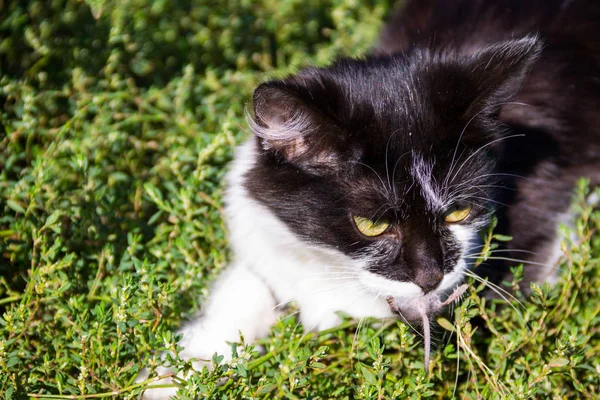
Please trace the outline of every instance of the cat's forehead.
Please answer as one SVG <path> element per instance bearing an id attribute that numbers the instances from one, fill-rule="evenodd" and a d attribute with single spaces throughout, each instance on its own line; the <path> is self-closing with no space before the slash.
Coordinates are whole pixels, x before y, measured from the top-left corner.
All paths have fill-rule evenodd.
<path id="1" fill-rule="evenodd" d="M 452 113 L 443 100 L 430 76 L 423 76 L 423 71 L 411 68 L 407 61 L 400 58 L 379 63 L 355 61 L 337 67 L 332 70 L 318 70 L 318 79 L 313 78 L 313 82 L 319 82 L 318 87 L 310 90 L 312 100 L 319 103 L 318 108 L 329 110 L 335 123 L 341 127 L 348 140 L 354 145 L 359 146 L 366 155 L 376 156 L 388 153 L 398 157 L 408 151 L 415 151 L 426 158 L 439 151 L 438 146 L 450 146 L 449 138 L 456 136 L 466 124 Z"/>
<path id="2" fill-rule="evenodd" d="M 437 215 L 445 211 L 453 201 L 445 187 L 445 177 L 450 175 L 443 174 L 443 169 L 437 168 L 435 159 L 427 158 L 416 152 L 406 152 L 399 155 L 392 153 L 375 162 L 371 160 L 355 163 L 353 176 L 346 181 L 346 188 L 349 192 L 351 201 L 362 211 L 383 215 L 387 212 L 392 212 L 401 217 L 406 217 L 416 212 Z"/>
<path id="3" fill-rule="evenodd" d="M 374 119 L 384 121 L 391 115 L 404 118 L 406 123 L 402 128 L 417 127 L 421 120 L 428 118 L 427 108 L 432 112 L 429 100 L 432 88 L 432 77 L 419 68 L 413 67 L 414 61 L 398 55 L 398 57 L 382 59 L 372 58 L 365 60 L 347 60 L 328 69 L 318 69 L 318 75 L 324 86 L 330 86 L 342 99 L 348 104 L 338 105 L 349 114 L 353 114 L 359 117 L 369 115 Z"/>

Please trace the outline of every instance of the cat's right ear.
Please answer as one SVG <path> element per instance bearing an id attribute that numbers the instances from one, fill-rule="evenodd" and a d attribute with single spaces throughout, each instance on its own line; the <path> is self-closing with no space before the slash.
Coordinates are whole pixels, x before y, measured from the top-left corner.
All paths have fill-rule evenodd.
<path id="1" fill-rule="evenodd" d="M 249 120 L 253 132 L 258 138 L 264 150 L 273 153 L 282 159 L 301 168 L 314 172 L 334 169 L 339 161 L 339 156 L 336 151 L 337 145 L 335 137 L 340 135 L 332 135 L 336 128 L 332 121 L 312 104 L 309 99 L 312 94 L 303 92 L 303 88 L 288 84 L 284 81 L 271 81 L 260 85 L 255 91 L 253 99 L 254 107 L 254 116 Z"/>
<path id="2" fill-rule="evenodd" d="M 465 117 L 470 117 L 481 111 L 487 111 L 493 113 L 498 110 L 503 103 L 508 101 L 517 95 L 524 83 L 529 72 L 542 51 L 542 44 L 537 36 L 527 36 L 522 38 L 509 40 L 490 45 L 472 55 L 468 63 L 470 81 L 473 86 L 472 91 L 475 97 L 470 99 L 470 104 L 465 113 Z M 469 95 L 464 97 L 469 99 Z"/>

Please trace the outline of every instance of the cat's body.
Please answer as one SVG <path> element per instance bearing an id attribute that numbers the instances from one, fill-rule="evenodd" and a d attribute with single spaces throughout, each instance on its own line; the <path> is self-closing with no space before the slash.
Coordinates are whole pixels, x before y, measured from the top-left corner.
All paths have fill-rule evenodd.
<path id="1" fill-rule="evenodd" d="M 576 178 L 586 176 L 600 184 L 600 32 L 585 18 L 600 18 L 600 7 L 591 1 L 415 1 L 393 16 L 372 56 L 362 60 L 343 59 L 327 69 L 304 69 L 295 76 L 261 85 L 255 92 L 252 126 L 255 135 L 238 149 L 229 177 L 226 207 L 233 261 L 214 287 L 201 317 L 182 328 L 184 357 L 209 359 L 215 351 L 227 355 L 231 352 L 227 341 L 238 341 L 240 331 L 248 343 L 266 334 L 285 304 L 295 300 L 305 329 L 324 329 L 338 324 L 337 310 L 358 318 L 392 316 L 391 303 L 409 320 L 438 310 L 437 304 L 460 283 L 477 249 L 477 231 L 486 225 L 494 208 L 500 219 L 499 230 L 515 237 L 502 257 L 525 259 L 526 281 L 553 279 L 557 256 L 557 227 L 566 215 Z M 483 273 L 501 276 L 502 264 Z M 151 390 L 146 396 L 164 396 Z"/>
<path id="2" fill-rule="evenodd" d="M 526 177 L 526 179 L 506 175 L 500 182 L 509 189 L 496 194 L 495 200 L 502 206 L 497 212 L 500 224 L 497 231 L 513 236 L 509 248 L 536 253 L 525 257 L 521 254 L 512 253 L 513 258 L 527 260 L 533 262 L 525 272 L 528 281 L 552 280 L 556 260 L 559 254 L 559 244 L 555 234 L 557 222 L 568 222 L 568 210 L 574 181 L 583 176 L 590 178 L 594 186 L 600 184 L 600 31 L 597 22 L 600 17 L 600 3 L 587 0 L 518 0 L 484 1 L 468 0 L 440 1 L 427 0 L 409 2 L 406 9 L 397 11 L 383 32 L 376 53 L 410 52 L 419 47 L 436 48 L 453 48 L 469 53 L 488 44 L 532 34 L 539 35 L 544 47 L 538 60 L 533 66 L 519 93 L 510 100 L 513 104 L 504 105 L 500 111 L 499 119 L 509 126 L 511 134 L 521 134 L 525 136 L 507 140 L 497 168 L 498 172 Z M 483 273 L 498 281 L 507 270 L 497 263 L 489 266 Z"/>

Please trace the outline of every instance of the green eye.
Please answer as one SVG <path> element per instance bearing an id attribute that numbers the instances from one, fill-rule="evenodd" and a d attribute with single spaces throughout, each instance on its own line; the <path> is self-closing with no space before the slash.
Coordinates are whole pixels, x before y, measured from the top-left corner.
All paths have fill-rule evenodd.
<path id="1" fill-rule="evenodd" d="M 388 221 L 381 219 L 374 221 L 365 217 L 353 216 L 353 219 L 358 230 L 364 235 L 369 237 L 373 237 L 378 236 L 382 234 L 387 230 L 390 225 Z"/>
<path id="2" fill-rule="evenodd" d="M 470 215 L 471 211 L 471 206 L 469 205 L 464 206 L 460 205 L 462 206 L 457 206 L 452 208 L 446 213 L 445 217 L 445 222 L 450 223 L 457 223 L 462 221 Z"/>

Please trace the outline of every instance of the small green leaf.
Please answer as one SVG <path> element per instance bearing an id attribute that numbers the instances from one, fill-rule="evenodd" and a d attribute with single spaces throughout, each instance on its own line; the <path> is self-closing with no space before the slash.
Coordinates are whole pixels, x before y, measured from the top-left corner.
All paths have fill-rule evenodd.
<path id="1" fill-rule="evenodd" d="M 20 362 L 19 358 L 15 357 L 10 357 L 7 363 L 6 362 L 6 367 L 9 368 L 13 367 L 14 366 Z"/>
<path id="2" fill-rule="evenodd" d="M 512 240 L 513 239 L 512 236 L 505 235 L 499 234 L 494 234 L 493 237 L 495 239 L 502 242 L 507 242 Z"/>
<path id="3" fill-rule="evenodd" d="M 267 384 L 258 390 L 257 394 L 262 395 L 267 394 L 271 392 L 277 388 L 277 386 L 273 384 Z"/>
<path id="4" fill-rule="evenodd" d="M 242 364 L 238 364 L 240 365 L 237 365 L 236 370 L 239 375 L 243 377 L 247 377 L 248 375 L 246 367 Z"/>
<path id="5" fill-rule="evenodd" d="M 442 317 L 439 317 L 437 320 L 438 324 L 445 329 L 452 332 L 452 331 L 456 330 L 455 329 L 452 323 L 446 319 Z"/>
<path id="6" fill-rule="evenodd" d="M 9 199 L 8 201 L 7 199 L 7 204 L 9 207 L 10 208 L 17 212 L 24 214 L 26 213 L 26 211 L 18 202 Z"/>
<path id="7" fill-rule="evenodd" d="M 220 365 L 224 358 L 224 356 L 222 355 L 217 355 L 219 354 L 215 352 L 213 355 L 212 360 L 213 364 L 216 365 Z"/>
<path id="8" fill-rule="evenodd" d="M 362 374 L 370 385 L 377 385 L 377 379 L 376 375 L 363 365 L 360 365 L 361 370 Z"/>
<path id="9" fill-rule="evenodd" d="M 55 210 L 52 214 L 48 216 L 45 222 L 44 227 L 48 227 L 54 225 L 57 221 L 58 219 L 61 215 L 62 214 L 60 210 Z"/>
<path id="10" fill-rule="evenodd" d="M 104 0 L 86 0 L 90 8 L 92 14 L 95 19 L 99 19 L 101 17 L 102 13 Z"/>
<path id="11" fill-rule="evenodd" d="M 154 214 L 148 221 L 148 225 L 154 225 L 157 220 L 162 216 L 164 212 L 161 210 L 160 210 Z"/>
<path id="12" fill-rule="evenodd" d="M 455 348 L 453 344 L 449 344 L 444 348 L 443 353 L 445 357 L 448 357 L 455 354 Z"/>
<path id="13" fill-rule="evenodd" d="M 6 390 L 4 394 L 6 400 L 12 400 L 13 398 L 14 388 L 15 387 L 11 384 Z"/>
<path id="14" fill-rule="evenodd" d="M 567 366 L 570 362 L 568 359 L 562 357 L 558 357 L 551 360 L 548 365 L 550 368 L 554 368 Z"/>

